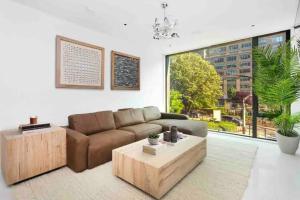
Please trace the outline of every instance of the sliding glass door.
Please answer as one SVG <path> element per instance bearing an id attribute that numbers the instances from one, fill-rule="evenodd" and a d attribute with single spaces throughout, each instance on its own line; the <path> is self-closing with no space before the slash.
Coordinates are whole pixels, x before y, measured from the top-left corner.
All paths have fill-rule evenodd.
<path id="1" fill-rule="evenodd" d="M 284 32 L 230 42 L 167 56 L 166 63 L 166 78 L 167 92 L 166 96 L 167 110 L 171 112 L 181 113 L 189 115 L 193 120 L 206 121 L 210 130 L 218 131 L 222 131 L 234 134 L 270 139 L 274 139 L 275 130 L 268 114 L 272 114 L 273 110 L 259 104 L 258 99 L 253 93 L 252 87 L 255 64 L 253 60 L 252 53 L 253 47 L 271 45 L 274 49 L 288 38 L 289 32 Z"/>

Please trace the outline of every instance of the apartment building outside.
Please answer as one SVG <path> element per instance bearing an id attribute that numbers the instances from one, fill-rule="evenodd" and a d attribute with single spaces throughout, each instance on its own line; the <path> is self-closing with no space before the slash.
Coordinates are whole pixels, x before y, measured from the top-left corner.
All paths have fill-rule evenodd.
<path id="1" fill-rule="evenodd" d="M 221 101 L 230 98 L 228 92 L 232 87 L 236 92 L 240 92 L 244 94 L 244 96 L 251 95 L 252 91 L 252 75 L 253 71 L 252 54 L 252 38 L 248 38 L 250 39 L 246 39 L 223 44 L 217 45 L 203 49 L 195 51 L 212 64 L 213 64 L 216 70 L 222 79 L 222 87 L 224 95 L 220 102 L 225 102 Z M 258 39 L 258 46 L 262 47 L 265 46 L 271 45 L 272 48 L 277 48 L 280 44 L 286 40 L 285 33 L 279 33 L 260 37 Z"/>

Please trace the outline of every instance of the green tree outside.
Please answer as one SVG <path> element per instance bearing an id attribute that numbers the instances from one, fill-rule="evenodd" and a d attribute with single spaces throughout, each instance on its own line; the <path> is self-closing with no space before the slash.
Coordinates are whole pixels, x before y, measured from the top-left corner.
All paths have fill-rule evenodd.
<path id="1" fill-rule="evenodd" d="M 171 90 L 170 93 L 170 112 L 175 113 L 181 113 L 182 109 L 183 111 L 184 106 L 182 102 L 182 95 L 179 91 L 173 90 Z"/>
<path id="2" fill-rule="evenodd" d="M 237 88 L 231 87 L 229 88 L 227 94 L 228 92 L 228 97 L 231 99 L 235 97 L 236 97 L 237 90 L 235 89 Z"/>
<path id="3" fill-rule="evenodd" d="M 195 53 L 186 53 L 182 54 L 176 55 L 171 58 L 170 67 L 170 72 L 171 90 L 175 90 L 179 92 L 182 96 L 180 97 L 184 100 L 182 102 L 184 107 L 183 110 L 186 113 L 203 108 L 211 108 L 215 107 L 218 100 L 223 94 L 223 92 L 220 86 L 221 84 L 221 78 L 216 71 L 213 65 L 208 62 L 202 58 L 199 54 Z M 170 105 L 170 110 L 173 110 L 172 105 Z"/>

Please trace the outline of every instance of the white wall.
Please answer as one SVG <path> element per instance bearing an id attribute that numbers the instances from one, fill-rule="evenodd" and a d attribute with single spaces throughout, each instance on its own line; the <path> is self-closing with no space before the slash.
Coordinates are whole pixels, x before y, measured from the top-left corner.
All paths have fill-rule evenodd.
<path id="1" fill-rule="evenodd" d="M 153 48 L 148 49 L 138 41 L 131 43 L 111 37 L 107 35 L 95 32 L 68 22 L 48 15 L 41 12 L 25 6 L 5 0 L 1 0 L 0 11 L 0 105 L 0 129 L 13 128 L 22 123 L 26 123 L 30 115 L 38 115 L 40 122 L 50 122 L 59 125 L 63 125 L 67 124 L 67 116 L 75 113 L 92 112 L 102 110 L 114 110 L 124 107 L 140 107 L 150 105 L 155 105 L 164 111 L 164 63 L 163 56 Z M 55 36 L 60 35 L 101 46 L 105 48 L 105 90 L 62 89 L 55 89 Z M 110 54 L 111 50 L 121 51 L 141 57 L 141 91 L 110 91 Z"/>

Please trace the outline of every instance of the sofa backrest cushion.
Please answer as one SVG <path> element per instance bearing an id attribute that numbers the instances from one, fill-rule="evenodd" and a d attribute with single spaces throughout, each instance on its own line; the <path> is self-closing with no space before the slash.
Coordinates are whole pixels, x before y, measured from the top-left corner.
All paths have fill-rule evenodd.
<path id="1" fill-rule="evenodd" d="M 97 132 L 101 129 L 100 128 L 98 124 L 98 121 L 96 117 L 95 113 L 86 113 L 84 114 L 78 114 L 72 115 L 68 117 L 69 122 L 69 126 L 70 128 L 82 133 L 86 135 L 89 135 Z"/>
<path id="2" fill-rule="evenodd" d="M 114 116 L 115 122 L 117 128 L 127 126 L 136 124 L 143 123 L 145 122 L 143 114 L 143 109 L 138 108 L 136 109 L 130 109 L 114 112 Z"/>
<path id="3" fill-rule="evenodd" d="M 101 111 L 103 112 L 92 113 L 78 114 L 72 115 L 68 117 L 69 123 L 69 127 L 86 135 L 89 135 L 103 131 L 113 129 L 115 129 L 115 125 L 112 111 Z"/>
<path id="4" fill-rule="evenodd" d="M 113 113 L 112 111 L 102 111 L 100 112 L 96 112 L 95 115 L 96 113 L 96 118 L 97 118 L 100 129 L 100 131 L 104 131 L 109 130 L 116 129 Z"/>
<path id="5" fill-rule="evenodd" d="M 159 119 L 161 118 L 161 114 L 159 109 L 157 109 L 159 108 L 154 106 L 150 106 L 148 107 L 144 107 L 143 111 L 144 117 L 144 118 L 146 122 Z"/>
<path id="6" fill-rule="evenodd" d="M 122 111 L 132 109 L 134 108 L 121 108 L 119 109 L 118 110 L 118 111 Z"/>

